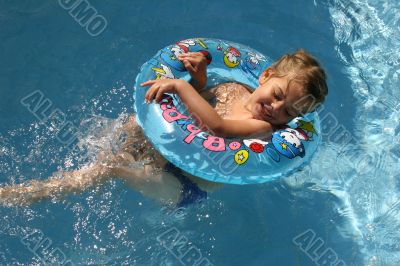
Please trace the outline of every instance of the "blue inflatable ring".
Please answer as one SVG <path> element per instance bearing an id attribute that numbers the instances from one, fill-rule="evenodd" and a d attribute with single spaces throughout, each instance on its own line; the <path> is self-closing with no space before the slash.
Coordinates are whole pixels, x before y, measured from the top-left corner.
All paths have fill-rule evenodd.
<path id="1" fill-rule="evenodd" d="M 205 54 L 210 64 L 207 69 L 208 75 L 208 88 L 223 82 L 233 81 L 248 85 L 252 88 L 258 88 L 258 76 L 273 63 L 270 59 L 255 50 L 243 45 L 226 41 L 214 39 L 195 38 L 181 41 L 162 49 L 152 58 L 142 66 L 135 82 L 134 94 L 136 115 L 138 124 L 143 128 L 145 134 L 159 152 L 169 161 L 186 172 L 210 181 L 235 184 L 247 184 L 262 183 L 286 176 L 302 167 L 309 161 L 317 147 L 320 140 L 320 126 L 318 117 L 315 112 L 293 119 L 285 129 L 274 132 L 269 140 L 251 139 L 223 138 L 211 135 L 197 128 L 193 120 L 191 120 L 187 111 L 177 95 L 165 95 L 163 100 L 160 104 L 156 103 L 146 104 L 144 98 L 147 89 L 138 85 L 150 79 L 169 78 L 175 78 L 189 80 L 190 76 L 182 64 L 177 58 L 178 54 L 190 51 L 200 51 Z"/>

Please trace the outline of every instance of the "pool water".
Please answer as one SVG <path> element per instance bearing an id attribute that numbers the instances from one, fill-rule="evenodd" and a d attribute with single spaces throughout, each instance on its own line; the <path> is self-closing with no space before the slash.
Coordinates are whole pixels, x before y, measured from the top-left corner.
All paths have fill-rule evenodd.
<path id="1" fill-rule="evenodd" d="M 70 265 L 361 265 L 400 265 L 400 223 L 400 152 L 399 33 L 399 1 L 356 0 L 302 1 L 164 1 L 83 1 L 77 5 L 88 6 L 98 24 L 76 21 L 76 12 L 68 8 L 68 4 L 76 1 L 46 1 L 22 0 L 0 2 L 0 168 L 1 184 L 13 184 L 35 179 L 45 179 L 55 171 L 75 169 L 92 160 L 101 150 L 119 146 L 110 136 L 133 109 L 132 91 L 134 79 L 141 65 L 159 49 L 178 40 L 194 37 L 220 38 L 248 45 L 274 59 L 297 48 L 305 48 L 318 58 L 329 74 L 329 98 L 320 113 L 324 126 L 322 134 L 323 141 L 312 162 L 303 170 L 281 180 L 260 185 L 242 186 L 227 185 L 211 195 L 207 201 L 183 210 L 165 207 L 128 188 L 120 180 L 113 180 L 80 194 L 69 195 L 61 199 L 46 200 L 27 207 L 0 207 L 0 264 L 25 265 L 61 264 Z M 23 101 L 34 95 L 47 103 L 40 110 L 33 110 Z M 59 133 L 59 120 L 47 115 L 56 111 L 69 123 L 65 134 Z"/>

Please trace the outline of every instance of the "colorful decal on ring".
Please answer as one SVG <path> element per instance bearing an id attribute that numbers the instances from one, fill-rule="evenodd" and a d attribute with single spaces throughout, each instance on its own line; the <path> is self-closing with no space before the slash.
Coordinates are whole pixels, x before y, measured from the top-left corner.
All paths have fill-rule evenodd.
<path id="1" fill-rule="evenodd" d="M 248 159 L 249 157 L 249 152 L 247 150 L 243 149 L 238 151 L 237 151 L 234 156 L 234 159 L 237 164 L 240 165 L 244 164 Z"/>
<path id="2" fill-rule="evenodd" d="M 253 78 L 258 79 L 258 75 L 254 72 L 256 72 L 260 69 L 258 69 L 260 66 L 260 61 L 266 59 L 261 55 L 256 53 L 248 52 L 247 53 L 247 57 L 243 60 L 242 60 L 240 64 L 243 71 L 246 73 L 250 74 Z"/>
<path id="3" fill-rule="evenodd" d="M 244 146 L 248 147 L 248 149 L 238 149 L 243 145 L 238 141 L 232 141 L 227 144 L 224 138 L 213 136 L 202 130 L 192 123 L 189 117 L 179 112 L 174 104 L 173 97 L 169 95 L 164 95 L 160 105 L 162 112 L 163 119 L 169 123 L 175 122 L 179 126 L 188 133 L 183 140 L 186 144 L 190 144 L 196 139 L 201 140 L 203 148 L 215 152 L 221 152 L 229 150 L 237 151 L 234 155 L 234 160 L 236 164 L 241 165 L 245 163 L 250 156 L 249 150 L 255 154 L 266 153 L 272 160 L 279 162 L 282 155 L 290 159 L 297 157 L 305 157 L 305 150 L 302 141 L 310 141 L 313 134 L 317 134 L 312 122 L 299 119 L 295 121 L 297 126 L 296 128 L 287 128 L 275 131 L 269 141 L 258 139 L 246 139 L 242 140 Z"/>
<path id="4" fill-rule="evenodd" d="M 174 79 L 175 77 L 171 69 L 167 66 L 163 64 L 162 63 L 160 67 L 154 67 L 150 68 L 155 72 L 156 78 L 154 79 Z"/>
<path id="5" fill-rule="evenodd" d="M 241 143 L 237 141 L 233 141 L 229 143 L 229 148 L 232 150 L 237 150 L 241 147 Z"/>
<path id="6" fill-rule="evenodd" d="M 224 64 L 230 68 L 234 68 L 238 66 L 240 63 L 240 58 L 241 54 L 239 50 L 236 48 L 231 46 L 225 47 L 227 48 L 224 47 L 225 45 L 221 43 L 217 45 L 217 50 L 222 51 L 223 51 L 224 55 L 223 58 Z"/>

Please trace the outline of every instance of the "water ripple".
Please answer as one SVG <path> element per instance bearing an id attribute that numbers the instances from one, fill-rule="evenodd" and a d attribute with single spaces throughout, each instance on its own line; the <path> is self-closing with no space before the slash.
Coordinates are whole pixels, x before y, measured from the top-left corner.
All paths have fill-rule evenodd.
<path id="1" fill-rule="evenodd" d="M 346 164 L 346 170 L 342 169 L 344 176 L 353 176 L 351 184 L 347 184 L 345 192 L 350 199 L 348 203 L 357 218 L 357 227 L 363 236 L 367 257 L 365 265 L 394 265 L 400 262 L 400 254 L 399 250 L 400 236 L 399 230 L 400 222 L 398 203 L 399 193 L 397 185 L 400 171 L 398 167 L 399 159 L 396 149 L 399 145 L 398 131 L 400 115 L 398 108 L 400 103 L 398 94 L 400 49 L 399 40 L 399 15 L 400 3 L 396 1 L 357 1 L 338 0 L 330 2 L 330 10 L 334 26 L 338 53 L 351 55 L 343 57 L 348 65 L 346 71 L 353 83 L 352 88 L 359 101 L 355 122 L 359 153 L 363 155 L 363 161 L 351 160 Z M 349 157 L 350 153 L 342 155 Z"/>

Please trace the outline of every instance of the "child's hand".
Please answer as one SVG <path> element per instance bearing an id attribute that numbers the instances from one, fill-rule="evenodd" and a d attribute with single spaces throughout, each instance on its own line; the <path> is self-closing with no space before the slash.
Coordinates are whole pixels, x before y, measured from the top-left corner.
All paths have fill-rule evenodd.
<path id="1" fill-rule="evenodd" d="M 198 88 L 202 88 L 206 85 L 207 81 L 207 75 L 206 70 L 207 66 L 207 62 L 206 58 L 203 53 L 199 52 L 189 52 L 179 56 L 178 59 L 181 60 L 185 67 L 188 71 L 197 84 L 196 84 Z"/>
<path id="2" fill-rule="evenodd" d="M 183 82 L 183 80 L 173 79 L 160 79 L 156 80 L 149 80 L 140 84 L 143 87 L 147 86 L 151 86 L 146 93 L 145 98 L 145 99 L 147 103 L 151 103 L 154 99 L 158 102 L 160 102 L 164 93 L 177 93 L 177 88 L 179 87 L 179 83 Z"/>

